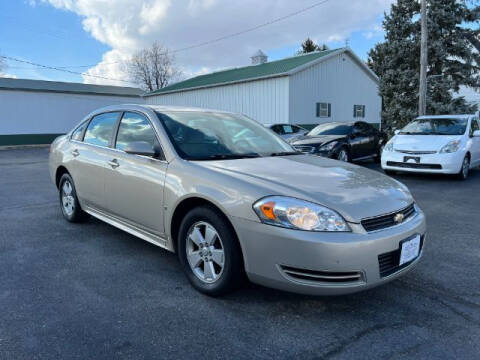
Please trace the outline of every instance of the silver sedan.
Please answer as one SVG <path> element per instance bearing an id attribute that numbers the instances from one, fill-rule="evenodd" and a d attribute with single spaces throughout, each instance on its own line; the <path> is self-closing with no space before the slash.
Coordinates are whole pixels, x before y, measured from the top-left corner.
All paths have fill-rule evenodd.
<path id="1" fill-rule="evenodd" d="M 196 289 L 210 295 L 221 295 L 239 286 L 247 278 L 256 283 L 293 292 L 322 295 L 351 293 L 382 284 L 403 274 L 418 262 L 425 244 L 426 218 L 404 185 L 385 175 L 351 164 L 299 153 L 269 130 L 249 118 L 228 112 L 187 108 L 132 105 L 120 105 L 93 111 L 69 133 L 56 139 L 50 149 L 50 171 L 52 179 L 59 191 L 60 206 L 64 217 L 70 222 L 81 222 L 92 216 L 170 251 L 177 253 L 185 274 Z"/>

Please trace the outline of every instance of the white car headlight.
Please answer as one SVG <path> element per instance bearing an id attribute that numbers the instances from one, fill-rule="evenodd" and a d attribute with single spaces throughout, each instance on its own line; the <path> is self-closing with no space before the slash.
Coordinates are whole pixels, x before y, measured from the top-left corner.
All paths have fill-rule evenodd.
<path id="1" fill-rule="evenodd" d="M 351 231 L 348 225 L 341 215 L 334 211 L 325 207 L 312 203 L 294 198 L 278 196 L 270 196 L 257 201 L 252 207 L 263 223 L 287 228 L 311 231 L 332 232 L 336 231 L 344 232 Z"/>
<path id="2" fill-rule="evenodd" d="M 319 150 L 324 151 L 329 151 L 333 149 L 337 143 L 337 141 L 333 141 L 329 143 L 321 146 L 320 145 Z"/>
<path id="3" fill-rule="evenodd" d="M 446 145 L 441 148 L 440 153 L 452 153 L 458 151 L 460 146 L 460 141 L 458 140 L 453 140 L 449 142 Z"/>
<path id="4" fill-rule="evenodd" d="M 393 150 L 393 142 L 388 142 L 384 147 L 383 151 L 387 151 L 392 152 Z"/>

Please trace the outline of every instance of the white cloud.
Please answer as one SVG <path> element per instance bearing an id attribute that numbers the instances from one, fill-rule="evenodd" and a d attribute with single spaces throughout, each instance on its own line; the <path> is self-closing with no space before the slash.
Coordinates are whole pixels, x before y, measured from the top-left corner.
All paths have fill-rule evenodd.
<path id="1" fill-rule="evenodd" d="M 0 71 L 0 78 L 17 78 L 17 76 L 13 74 L 5 73 Z"/>
<path id="2" fill-rule="evenodd" d="M 135 52 L 156 40 L 172 50 L 179 49 L 250 28 L 312 5 L 313 0 L 261 0 L 244 0 L 240 1 L 218 0 L 119 0 L 111 1 L 89 0 L 40 0 L 57 8 L 72 12 L 82 17 L 84 29 L 99 41 L 111 47 L 98 65 L 88 70 L 89 74 L 123 79 L 127 76 L 123 65 L 110 62 L 125 61 Z M 375 32 L 375 25 L 384 11 L 388 9 L 393 0 L 334 0 L 314 8 L 306 12 L 260 29 L 210 45 L 176 53 L 178 65 L 192 75 L 206 69 L 214 69 L 244 65 L 249 63 L 251 54 L 259 48 L 266 51 L 299 44 L 308 36 L 315 39 L 320 43 L 345 40 L 353 31 Z M 85 82 L 112 83 L 104 80 L 85 77 Z"/>

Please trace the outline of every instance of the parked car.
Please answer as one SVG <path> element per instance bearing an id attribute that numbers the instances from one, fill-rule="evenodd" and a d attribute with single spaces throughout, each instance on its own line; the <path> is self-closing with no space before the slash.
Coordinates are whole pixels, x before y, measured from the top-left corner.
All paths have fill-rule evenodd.
<path id="1" fill-rule="evenodd" d="M 383 151 L 381 164 L 386 173 L 398 171 L 451 174 L 455 174 L 461 179 L 467 179 L 470 169 L 480 165 L 480 123 L 478 117 L 474 115 L 444 115 L 440 116 L 425 116 L 419 117 L 407 125 L 394 136 L 386 145 Z"/>
<path id="2" fill-rule="evenodd" d="M 177 254 L 186 276 L 196 289 L 210 295 L 221 295 L 240 285 L 245 274 L 253 282 L 284 290 L 309 294 L 343 294 L 371 288 L 401 276 L 418 262 L 424 245 L 426 228 L 424 215 L 405 186 L 392 178 L 371 170 L 354 165 L 300 153 L 254 120 L 232 113 L 183 108 L 134 105 L 117 105 L 94 111 L 69 133 L 56 139 L 51 146 L 49 164 L 51 177 L 58 189 L 61 210 L 65 219 L 71 222 L 81 222 L 90 215 Z"/>
<path id="3" fill-rule="evenodd" d="M 288 140 L 305 134 L 308 133 L 308 130 L 300 126 L 291 124 L 273 124 L 268 127 L 272 130 L 285 140 Z"/>
<path id="4" fill-rule="evenodd" d="M 376 129 L 368 123 L 361 121 L 350 123 L 332 122 L 320 124 L 305 135 L 297 138 L 290 142 L 296 149 L 304 153 L 313 154 L 348 162 L 372 158 L 380 160 L 380 156 L 383 146 L 386 141 L 386 135 Z"/>

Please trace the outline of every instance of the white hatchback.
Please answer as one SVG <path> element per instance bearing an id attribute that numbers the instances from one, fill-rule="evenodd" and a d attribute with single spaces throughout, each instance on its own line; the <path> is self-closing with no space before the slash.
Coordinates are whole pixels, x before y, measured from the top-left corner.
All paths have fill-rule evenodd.
<path id="1" fill-rule="evenodd" d="M 384 147 L 381 158 L 381 165 L 386 173 L 398 171 L 432 173 L 457 174 L 460 179 L 466 179 L 470 169 L 480 165 L 480 123 L 477 115 L 441 115 L 437 116 L 424 116 L 416 118 L 397 133 Z"/>

